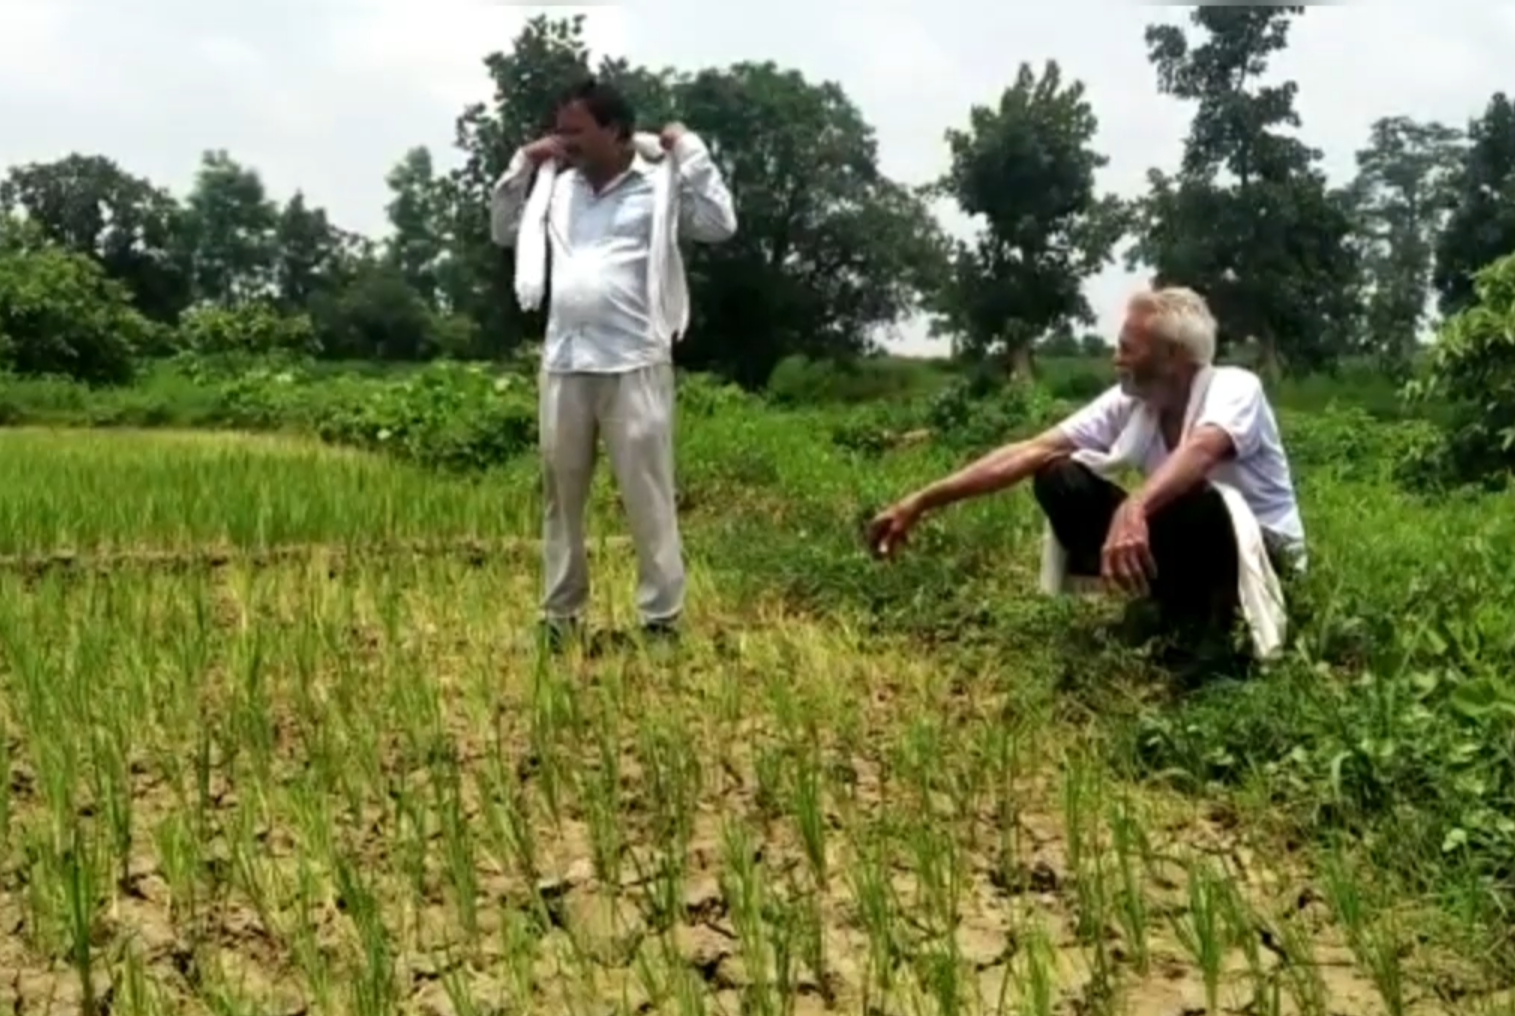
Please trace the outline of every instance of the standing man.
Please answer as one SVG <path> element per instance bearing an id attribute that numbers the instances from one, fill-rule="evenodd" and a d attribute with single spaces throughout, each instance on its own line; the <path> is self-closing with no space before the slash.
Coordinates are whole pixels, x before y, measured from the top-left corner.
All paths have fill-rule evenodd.
<path id="1" fill-rule="evenodd" d="M 1066 574 L 1101 579 L 1130 593 L 1151 594 L 1169 626 L 1205 642 L 1229 630 L 1241 609 L 1254 632 L 1254 641 L 1271 649 L 1282 634 L 1271 600 L 1282 595 L 1269 581 L 1274 571 L 1304 564 L 1305 538 L 1290 468 L 1273 412 L 1258 376 L 1238 366 L 1213 367 L 1217 327 L 1203 299 L 1191 289 L 1176 287 L 1138 293 L 1130 300 L 1114 357 L 1119 383 L 1045 433 L 1004 447 L 900 501 L 871 521 L 868 537 L 875 554 L 889 556 L 926 512 L 1030 480 Z M 1112 468 L 1131 467 L 1144 479 L 1127 492 L 1108 478 Z M 1043 576 L 1046 585 L 1060 586 L 1059 577 Z"/>
<path id="2" fill-rule="evenodd" d="M 603 436 L 628 519 L 638 559 L 637 605 L 645 633 L 674 634 L 685 603 L 685 569 L 675 501 L 674 456 L 675 380 L 671 349 L 687 321 L 687 291 L 678 239 L 715 243 L 729 239 L 737 229 L 732 197 L 704 142 L 679 124 L 668 125 L 656 139 L 633 134 L 634 111 L 626 99 L 610 85 L 590 79 L 569 90 L 558 107 L 555 132 L 519 149 L 491 194 L 491 233 L 497 246 L 513 247 L 534 228 L 544 229 L 551 254 L 551 293 L 540 385 L 540 438 L 544 467 L 544 623 L 553 646 L 581 627 L 590 587 L 585 545 L 585 517 L 599 437 Z M 542 254 L 522 241 L 517 249 L 518 271 L 541 271 L 540 263 L 521 264 Z M 542 222 L 531 217 L 541 197 Z M 536 178 L 543 194 L 528 192 Z"/>

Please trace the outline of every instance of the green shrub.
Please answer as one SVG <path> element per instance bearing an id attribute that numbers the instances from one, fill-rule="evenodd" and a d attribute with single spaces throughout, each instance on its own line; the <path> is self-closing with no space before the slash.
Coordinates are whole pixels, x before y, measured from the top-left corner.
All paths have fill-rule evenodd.
<path id="1" fill-rule="evenodd" d="M 942 374 L 936 364 L 882 357 L 841 360 L 813 360 L 800 353 L 782 359 L 770 374 L 764 393 L 770 404 L 787 407 L 812 406 L 828 404 L 854 404 L 893 398 L 906 398 L 940 385 Z"/>
<path id="2" fill-rule="evenodd" d="M 132 379 L 136 352 L 153 341 L 154 328 L 132 308 L 130 291 L 107 275 L 94 260 L 42 239 L 35 230 L 15 222 L 0 221 L 0 368 L 25 376 L 57 375 L 95 384 L 122 384 Z"/>
<path id="3" fill-rule="evenodd" d="M 310 318 L 304 314 L 287 315 L 267 304 L 252 302 L 230 307 L 194 307 L 182 314 L 178 330 L 179 350 L 205 357 L 227 356 L 247 359 L 282 354 L 313 356 L 321 352 Z"/>
<path id="4" fill-rule="evenodd" d="M 1515 257 L 1513 253 L 1486 266 L 1476 275 L 1474 304 L 1447 320 L 1440 329 L 1424 376 L 1405 385 L 1405 398 L 1411 405 L 1443 403 L 1449 407 L 1439 441 L 1422 446 L 1404 463 L 1401 474 L 1407 482 L 1423 487 L 1476 484 L 1492 489 L 1505 487 L 1515 466 Z"/>
<path id="5" fill-rule="evenodd" d="M 1064 411 L 1064 407 L 1039 385 L 1019 379 L 994 384 L 976 378 L 954 383 L 928 401 L 923 425 L 933 431 L 934 441 L 971 453 L 986 452 L 1018 437 L 1023 437 L 1052 422 Z"/>
<path id="6" fill-rule="evenodd" d="M 756 398 L 735 384 L 725 382 L 712 375 L 701 373 L 684 373 L 678 377 L 677 404 L 678 415 L 682 417 L 708 417 L 722 411 L 745 407 L 755 408 L 760 404 Z"/>
<path id="7" fill-rule="evenodd" d="M 476 365 L 464 365 L 443 361 L 402 379 L 363 386 L 362 394 L 323 408 L 315 429 L 324 440 L 386 452 L 423 465 L 450 470 L 482 470 L 503 464 L 535 444 L 537 436 L 537 398 L 530 377 L 490 372 Z"/>

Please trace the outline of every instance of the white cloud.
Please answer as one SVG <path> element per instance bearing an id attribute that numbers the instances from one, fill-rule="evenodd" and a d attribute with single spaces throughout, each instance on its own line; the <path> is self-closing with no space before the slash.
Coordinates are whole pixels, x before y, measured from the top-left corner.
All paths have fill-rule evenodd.
<path id="1" fill-rule="evenodd" d="M 71 150 L 104 152 L 130 169 L 178 190 L 188 187 L 202 149 L 219 146 L 259 169 L 277 197 L 301 188 L 348 228 L 383 231 L 384 174 L 408 146 L 425 144 L 450 163 L 455 117 L 467 103 L 490 97 L 483 55 L 506 46 L 527 16 L 583 13 L 593 50 L 651 64 L 690 67 L 769 59 L 842 84 L 877 129 L 885 171 L 915 183 L 937 175 L 944 165 L 944 129 L 964 124 L 971 104 L 994 103 L 1021 61 L 1058 60 L 1066 76 L 1084 80 L 1101 125 L 1097 146 L 1112 158 L 1101 184 L 1128 195 L 1141 189 L 1148 167 L 1176 164 L 1191 109 L 1158 93 L 1141 34 L 1147 22 L 1185 19 L 1187 10 L 1096 0 L 1071 5 L 991 3 L 986 0 L 891 0 L 843 5 L 794 0 L 729 5 L 687 0 L 642 0 L 599 6 L 519 5 L 463 0 L 271 0 L 252 5 L 223 0 L 138 0 L 120 8 L 87 0 L 0 0 L 0 165 L 62 156 Z M 1464 125 L 1504 83 L 1506 55 L 1515 45 L 1515 9 L 1467 4 L 1442 7 L 1380 2 L 1309 8 L 1274 70 L 1297 81 L 1304 139 L 1324 151 L 1329 172 L 1345 176 L 1373 118 L 1398 112 Z M 1107 333 L 1133 276 L 1114 266 L 1088 286 Z M 963 229 L 961 216 L 947 214 L 948 228 Z"/>
<path id="2" fill-rule="evenodd" d="M 62 50 L 64 45 L 65 12 L 58 7 L 20 0 L 0 0 L 0 90 L 27 88 L 40 96 L 57 95 L 61 86 L 71 83 L 68 77 L 50 72 L 49 60 Z"/>

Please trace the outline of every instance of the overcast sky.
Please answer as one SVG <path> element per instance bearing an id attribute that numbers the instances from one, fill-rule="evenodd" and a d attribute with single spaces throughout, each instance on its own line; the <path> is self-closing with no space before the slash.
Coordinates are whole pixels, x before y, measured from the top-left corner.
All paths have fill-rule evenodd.
<path id="1" fill-rule="evenodd" d="M 923 182 L 943 170 L 945 128 L 964 123 L 970 105 L 992 103 L 1023 61 L 1059 60 L 1066 75 L 1084 80 L 1101 124 L 1097 147 L 1112 159 L 1101 185 L 1127 195 L 1140 191 L 1148 167 L 1175 167 L 1190 114 L 1182 104 L 1158 95 L 1141 36 L 1147 22 L 1186 18 L 1187 8 L 1073 0 L 1051 3 L 974 0 L 871 0 L 844 4 L 819 0 L 768 0 L 730 5 L 703 0 L 639 0 L 597 7 L 505 5 L 473 0 L 133 0 L 0 0 L 0 165 L 58 158 L 72 151 L 107 154 L 131 171 L 183 194 L 205 149 L 222 148 L 260 171 L 272 195 L 282 200 L 299 187 L 344 227 L 376 235 L 384 232 L 385 173 L 411 145 L 427 144 L 445 164 L 452 164 L 453 121 L 465 104 L 489 96 L 482 56 L 507 46 L 524 18 L 536 13 L 583 13 L 594 52 L 687 69 L 763 58 L 841 83 L 878 131 L 884 171 L 907 182 Z M 1464 125 L 1508 79 L 1508 54 L 1515 52 L 1515 7 L 1463 2 L 1450 6 L 1376 2 L 1311 8 L 1294 25 L 1290 48 L 1274 69 L 1298 81 L 1304 139 L 1324 152 L 1332 177 L 1347 178 L 1372 119 L 1394 113 Z M 1140 280 L 1113 265 L 1087 287 L 1105 335 L 1114 336 L 1123 293 Z M 902 340 L 909 351 L 937 351 L 912 324 Z M 943 223 L 959 231 L 965 222 L 948 213 Z"/>

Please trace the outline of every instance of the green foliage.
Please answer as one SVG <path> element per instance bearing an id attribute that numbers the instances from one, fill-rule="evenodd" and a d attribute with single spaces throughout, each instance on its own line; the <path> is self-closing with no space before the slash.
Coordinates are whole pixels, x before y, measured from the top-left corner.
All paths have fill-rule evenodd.
<path id="1" fill-rule="evenodd" d="M 478 366 L 439 362 L 403 379 L 385 384 L 381 391 L 338 407 L 319 422 L 318 431 L 324 440 L 384 451 L 421 464 L 456 471 L 479 470 L 502 464 L 534 444 L 537 430 L 537 402 L 529 380 L 520 376 L 496 375 Z"/>
<path id="2" fill-rule="evenodd" d="M 677 397 L 679 415 L 683 417 L 700 418 L 746 409 L 752 409 L 760 405 L 758 399 L 739 387 L 707 374 L 683 374 L 678 381 Z"/>
<path id="3" fill-rule="evenodd" d="M 408 284 L 401 270 L 391 265 L 365 265 L 357 268 L 348 284 L 336 292 L 319 294 L 311 303 L 311 312 L 323 349 L 333 356 L 399 361 L 418 361 L 443 356 L 468 356 L 476 353 L 478 333 L 471 320 L 460 315 L 444 315 L 433 310 L 418 292 Z"/>
<path id="4" fill-rule="evenodd" d="M 1492 261 L 1515 250 L 1515 106 L 1503 91 L 1493 94 L 1482 115 L 1469 122 L 1465 149 L 1449 183 L 1451 211 L 1437 240 L 1433 278 L 1441 313 L 1451 316 L 1477 299 L 1475 280 L 1477 273 Z"/>
<path id="5" fill-rule="evenodd" d="M 1327 476 L 1343 480 L 1387 482 L 1399 474 L 1404 462 L 1418 454 L 1436 435 L 1435 426 L 1430 421 L 1415 419 L 1386 421 L 1378 419 L 1364 405 L 1333 405 L 1308 411 L 1279 410 L 1280 428 L 1288 444 L 1291 466 L 1296 475 Z"/>
<path id="6" fill-rule="evenodd" d="M 201 356 L 235 355 L 245 357 L 265 357 L 276 354 L 292 354 L 298 356 L 314 356 L 321 350 L 313 326 L 307 315 L 287 315 L 263 302 L 256 301 L 232 306 L 199 306 L 186 311 L 182 316 L 179 328 L 179 346 L 182 351 Z"/>
<path id="7" fill-rule="evenodd" d="M 875 330 L 904 316 L 941 275 L 945 244 L 939 227 L 918 195 L 880 171 L 876 135 L 855 103 L 836 82 L 813 82 L 798 72 L 764 62 L 708 69 L 669 83 L 669 98 L 683 122 L 707 140 L 738 204 L 738 234 L 722 244 L 692 247 L 689 257 L 693 316 L 689 337 L 679 346 L 679 363 L 693 370 L 716 372 L 752 389 L 760 387 L 785 355 L 840 358 L 868 351 Z"/>
<path id="8" fill-rule="evenodd" d="M 1052 422 L 1062 408 L 1044 388 L 1025 379 L 1017 378 L 1001 384 L 974 379 L 956 382 L 933 397 L 928 403 L 924 423 L 949 447 L 975 453 L 986 452 L 1020 436 L 1026 436 Z"/>
<path id="9" fill-rule="evenodd" d="M 835 360 L 813 359 L 797 353 L 779 362 L 770 375 L 765 390 L 765 397 L 774 404 L 789 407 L 832 404 L 853 404 L 889 398 L 906 397 L 941 386 L 946 376 L 933 365 L 878 358 Z"/>
<path id="10" fill-rule="evenodd" d="M 1461 132 L 1435 122 L 1422 123 L 1403 116 L 1380 118 L 1371 126 L 1369 144 L 1355 154 L 1359 172 L 1350 189 L 1355 238 L 1362 251 L 1368 296 L 1359 348 L 1374 355 L 1384 368 L 1403 378 L 1414 356 L 1432 274 L 1435 244 L 1449 208 L 1450 181 L 1462 154 Z"/>
<path id="11" fill-rule="evenodd" d="M 1214 686 L 1168 710 L 1152 710 L 1130 719 L 1127 749 L 1141 771 L 1177 778 L 1196 791 L 1243 785 L 1262 797 L 1274 814 L 1321 838 L 1360 836 L 1379 871 L 1407 874 L 1416 885 L 1476 883 L 1479 893 L 1502 895 L 1515 859 L 1515 826 L 1507 818 L 1515 804 L 1515 769 L 1510 752 L 1515 696 L 1508 679 L 1515 652 L 1510 623 L 1512 602 L 1503 566 L 1515 544 L 1511 516 L 1486 499 L 1459 498 L 1437 505 L 1408 503 L 1379 482 L 1346 481 L 1329 475 L 1313 486 L 1307 509 L 1318 548 L 1310 578 L 1297 588 L 1298 660 L 1266 680 Z M 1362 504 L 1373 506 L 1364 526 Z"/>
<path id="12" fill-rule="evenodd" d="M 1080 288 L 1083 280 L 1100 269 L 1126 230 L 1126 213 L 1118 198 L 1096 196 L 1094 176 L 1109 160 L 1090 149 L 1098 124 L 1080 81 L 1064 84 L 1058 64 L 1050 60 L 1039 78 L 1023 63 L 1013 86 L 1005 90 L 996 107 L 973 107 L 968 130 L 948 131 L 951 167 L 935 188 L 955 200 L 965 215 L 983 218 L 986 228 L 972 244 L 958 242 L 948 274 L 929 302 L 937 317 L 936 330 L 958 337 L 961 352 L 973 358 L 1019 355 L 1049 330 L 1094 319 Z"/>
<path id="13" fill-rule="evenodd" d="M 1296 138 L 1295 83 L 1261 84 L 1271 58 L 1286 47 L 1290 23 L 1305 10 L 1296 6 L 1208 6 L 1193 9 L 1194 41 L 1176 24 L 1152 25 L 1147 32 L 1148 50 L 1163 93 L 1198 104 L 1178 174 L 1150 170 L 1151 192 L 1140 202 L 1138 240 L 1128 259 L 1130 266 L 1151 265 L 1160 284 L 1185 284 L 1205 294 L 1218 320 L 1223 345 L 1253 339 L 1258 343 L 1264 374 L 1303 373 L 1331 364 L 1345 352 L 1358 329 L 1360 277 L 1357 250 L 1351 242 L 1350 195 L 1331 191 L 1318 164 L 1322 155 Z"/>
<path id="14" fill-rule="evenodd" d="M 911 432 L 921 432 L 934 447 L 948 449 L 958 456 L 981 454 L 1041 429 L 1067 411 L 1068 406 L 1052 396 L 1042 385 L 1023 379 L 1000 380 L 986 373 L 955 381 L 927 397 L 891 404 L 875 403 L 848 414 L 830 429 L 833 444 L 870 458 L 891 450 Z"/>
<path id="15" fill-rule="evenodd" d="M 0 186 L 0 215 L 22 214 L 50 241 L 95 259 L 110 277 L 128 287 L 135 307 L 149 320 L 171 323 L 190 298 L 190 275 L 183 238 L 184 217 L 172 194 L 129 174 L 108 157 L 71 154 L 52 163 L 30 163 L 12 168 Z"/>
<path id="16" fill-rule="evenodd" d="M 119 383 L 131 379 L 136 351 L 151 342 L 155 330 L 132 306 L 129 291 L 91 258 L 71 252 L 41 236 L 38 230 L 0 219 L 0 367 L 25 375 L 60 375 L 91 383 Z"/>
<path id="17" fill-rule="evenodd" d="M 1505 485 L 1515 464 L 1515 255 L 1507 255 L 1482 269 L 1475 278 L 1476 301 L 1446 321 L 1431 352 L 1427 374 L 1406 386 L 1406 398 L 1413 403 L 1448 403 L 1453 407 L 1440 442 L 1430 446 L 1406 465 L 1406 476 L 1422 483 L 1437 481 L 1451 484 L 1478 483 L 1497 488 Z"/>

